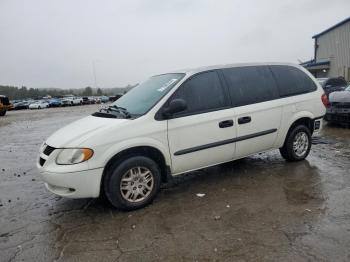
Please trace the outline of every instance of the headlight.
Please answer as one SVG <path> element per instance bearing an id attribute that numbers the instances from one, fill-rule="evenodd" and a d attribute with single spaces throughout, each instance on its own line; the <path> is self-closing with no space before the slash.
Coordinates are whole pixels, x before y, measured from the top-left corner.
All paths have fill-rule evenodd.
<path id="1" fill-rule="evenodd" d="M 71 165 L 80 163 L 89 160 L 93 155 L 93 150 L 86 148 L 83 148 L 79 149 L 63 149 L 58 155 L 56 159 L 56 163 L 60 165 Z"/>

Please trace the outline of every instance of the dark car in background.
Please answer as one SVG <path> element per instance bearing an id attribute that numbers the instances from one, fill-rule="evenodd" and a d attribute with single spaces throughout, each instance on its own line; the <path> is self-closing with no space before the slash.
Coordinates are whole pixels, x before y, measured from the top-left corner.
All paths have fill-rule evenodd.
<path id="1" fill-rule="evenodd" d="M 114 96 L 110 96 L 109 99 L 110 102 L 113 102 L 117 100 L 123 96 L 123 94 L 118 94 Z"/>
<path id="2" fill-rule="evenodd" d="M 91 104 L 91 102 L 88 97 L 84 96 L 86 97 L 82 97 L 82 104 L 84 105 Z"/>
<path id="3" fill-rule="evenodd" d="M 340 77 L 336 77 L 332 78 L 319 78 L 317 79 L 318 81 L 321 85 L 325 92 L 328 98 L 330 93 L 339 91 L 343 91 L 348 85 L 347 81 L 344 78 Z"/>
<path id="4" fill-rule="evenodd" d="M 350 85 L 343 91 L 338 91 L 330 93 L 329 96 L 326 114 L 325 116 L 325 120 L 332 123 L 344 124 L 348 126 L 350 126 Z"/>
<path id="5" fill-rule="evenodd" d="M 96 104 L 96 99 L 93 97 L 89 97 L 86 96 L 82 97 L 82 103 L 83 105 Z"/>
<path id="6" fill-rule="evenodd" d="M 29 108 L 29 105 L 30 103 L 26 101 L 18 101 L 20 102 L 15 102 L 13 105 L 13 110 L 24 110 Z"/>
<path id="7" fill-rule="evenodd" d="M 54 98 L 52 99 L 51 99 L 47 101 L 49 105 L 49 107 L 58 107 L 62 106 L 62 101 L 59 99 Z"/>

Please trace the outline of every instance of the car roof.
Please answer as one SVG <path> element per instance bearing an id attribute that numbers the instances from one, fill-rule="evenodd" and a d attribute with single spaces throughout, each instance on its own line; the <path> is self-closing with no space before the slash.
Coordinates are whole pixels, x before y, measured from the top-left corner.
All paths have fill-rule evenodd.
<path id="1" fill-rule="evenodd" d="M 240 63 L 226 64 L 207 66 L 200 67 L 185 69 L 179 70 L 175 70 L 168 73 L 180 73 L 193 74 L 201 72 L 213 70 L 218 69 L 222 69 L 236 67 L 256 66 L 281 65 L 286 66 L 290 66 L 300 68 L 304 68 L 294 63 L 273 62 L 265 63 L 261 62 L 259 63 Z"/>

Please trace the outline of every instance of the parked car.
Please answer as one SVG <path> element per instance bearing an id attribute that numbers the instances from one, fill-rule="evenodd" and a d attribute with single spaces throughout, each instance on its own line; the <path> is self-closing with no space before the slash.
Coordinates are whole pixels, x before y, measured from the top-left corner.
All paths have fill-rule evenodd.
<path id="1" fill-rule="evenodd" d="M 100 97 L 94 97 L 95 103 L 97 104 L 101 104 L 101 100 Z"/>
<path id="2" fill-rule="evenodd" d="M 90 104 L 96 104 L 97 102 L 97 101 L 96 97 L 90 96 L 91 97 L 88 97 L 90 102 L 92 103 Z"/>
<path id="3" fill-rule="evenodd" d="M 325 111 L 326 97 L 322 88 L 309 72 L 300 66 L 289 64 L 236 64 L 232 65 L 207 67 L 154 76 L 131 90 L 108 107 L 62 128 L 47 139 L 41 148 L 37 166 L 48 190 L 60 196 L 71 198 L 80 198 L 97 197 L 102 193 L 118 209 L 131 210 L 143 207 L 151 203 L 159 191 L 161 183 L 172 177 L 187 172 L 245 157 L 256 153 L 273 149 L 280 149 L 281 156 L 289 161 L 299 161 L 305 159 L 310 151 L 312 134 L 319 131 Z"/>
<path id="4" fill-rule="evenodd" d="M 109 102 L 109 97 L 105 96 L 103 96 L 99 97 L 99 98 L 102 103 L 106 103 Z"/>
<path id="5" fill-rule="evenodd" d="M 39 109 L 48 108 L 49 106 L 49 105 L 46 101 L 42 100 L 38 101 L 37 101 L 33 103 L 32 102 L 29 106 L 29 109 Z"/>
<path id="6" fill-rule="evenodd" d="M 79 97 L 66 97 L 61 100 L 62 104 L 62 106 L 69 106 L 82 105 L 83 103 L 83 98 Z"/>
<path id="7" fill-rule="evenodd" d="M 49 100 L 48 101 L 49 107 L 58 107 L 62 106 L 62 101 L 59 99 L 54 98 Z"/>
<path id="8" fill-rule="evenodd" d="M 318 80 L 321 85 L 323 88 L 327 96 L 328 98 L 329 96 L 329 94 L 336 91 L 342 91 L 346 88 L 348 84 L 346 80 L 344 78 L 340 77 L 335 77 L 337 78 L 319 78 Z"/>
<path id="9" fill-rule="evenodd" d="M 5 116 L 5 115 L 8 109 L 9 110 L 13 108 L 13 104 L 11 103 L 10 102 L 8 97 L 3 95 L 0 95 L 0 116 Z"/>
<path id="10" fill-rule="evenodd" d="M 328 102 L 325 118 L 328 122 L 335 123 L 350 125 L 350 84 L 344 91 L 332 92 L 329 96 L 329 104 Z"/>
<path id="11" fill-rule="evenodd" d="M 71 98 L 64 98 L 62 99 L 61 100 L 62 106 L 72 106 L 73 104 L 73 102 Z"/>
<path id="12" fill-rule="evenodd" d="M 14 105 L 13 110 L 19 110 L 28 109 L 29 107 L 29 102 L 25 101 L 19 101 L 21 102 L 17 102 L 12 105 Z"/>
<path id="13" fill-rule="evenodd" d="M 82 97 L 74 97 L 73 100 L 73 105 L 82 105 L 83 104 L 83 100 Z"/>
<path id="14" fill-rule="evenodd" d="M 24 101 L 21 100 L 11 100 L 10 102 L 13 106 L 9 109 L 8 110 L 8 111 L 15 110 L 15 104 L 16 104 Z"/>
<path id="15" fill-rule="evenodd" d="M 123 96 L 123 94 L 118 94 L 114 96 L 110 96 L 109 99 L 110 102 L 114 102 L 119 99 L 119 98 Z"/>
<path id="16" fill-rule="evenodd" d="M 88 97 L 82 97 L 82 104 L 87 105 L 88 104 L 92 104 Z"/>

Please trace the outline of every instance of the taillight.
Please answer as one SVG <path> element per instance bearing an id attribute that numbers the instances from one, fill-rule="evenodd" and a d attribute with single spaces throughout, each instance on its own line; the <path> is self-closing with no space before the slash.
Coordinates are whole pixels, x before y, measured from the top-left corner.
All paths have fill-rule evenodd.
<path id="1" fill-rule="evenodd" d="M 325 94 L 323 94 L 321 98 L 322 102 L 323 103 L 325 107 L 327 107 L 328 101 L 327 95 Z"/>

